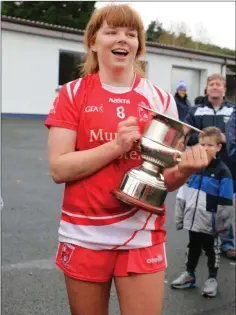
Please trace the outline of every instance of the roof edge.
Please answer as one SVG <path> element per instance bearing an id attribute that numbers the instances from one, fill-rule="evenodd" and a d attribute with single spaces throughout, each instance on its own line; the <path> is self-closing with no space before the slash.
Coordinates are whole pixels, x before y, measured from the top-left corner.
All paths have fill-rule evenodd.
<path id="1" fill-rule="evenodd" d="M 65 26 L 58 25 L 36 21 L 29 20 L 17 17 L 8 16 L 2 15 L 1 17 L 1 21 L 29 26 L 34 27 L 41 28 L 69 33 L 73 34 L 84 35 L 86 31 L 79 29 L 77 29 Z M 236 54 L 235 52 L 235 56 L 215 53 L 206 51 L 188 48 L 171 45 L 163 44 L 154 42 L 146 41 L 147 48 L 148 47 L 152 47 L 156 48 L 167 49 L 182 52 L 186 52 L 193 53 L 205 56 L 215 57 L 227 59 L 236 61 Z"/>
<path id="2" fill-rule="evenodd" d="M 84 35 L 85 31 L 83 30 L 73 28 L 65 26 L 58 25 L 42 22 L 38 21 L 34 21 L 21 18 L 8 16 L 2 15 L 1 17 L 1 21 L 6 22 L 17 24 L 19 24 L 34 27 L 41 28 L 58 31 L 63 31 L 69 33 L 77 34 L 80 35 Z"/>

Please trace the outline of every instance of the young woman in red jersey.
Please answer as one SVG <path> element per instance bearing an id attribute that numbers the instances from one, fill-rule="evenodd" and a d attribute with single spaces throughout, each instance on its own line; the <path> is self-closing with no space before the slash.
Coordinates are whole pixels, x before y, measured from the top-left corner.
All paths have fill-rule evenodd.
<path id="1" fill-rule="evenodd" d="M 55 264 L 64 272 L 71 311 L 72 315 L 107 315 L 112 278 L 114 279 L 122 315 L 161 315 L 164 290 L 164 272 L 166 267 L 165 244 L 165 231 L 163 227 L 165 216 L 159 216 L 140 209 L 125 206 L 112 195 L 111 191 L 118 188 L 125 173 L 133 167 L 139 166 L 143 162 L 133 143 L 140 138 L 145 127 L 151 118 L 138 105 L 143 104 L 177 119 L 177 109 L 172 96 L 142 77 L 137 60 L 145 51 L 145 37 L 143 24 L 137 13 L 127 5 L 115 5 L 111 4 L 95 11 L 88 24 L 85 34 L 85 45 L 88 51 L 84 67 L 84 77 L 68 83 L 63 86 L 54 102 L 45 124 L 49 129 L 48 144 L 48 159 L 52 177 L 56 183 L 65 183 L 62 211 L 59 233 L 59 246 Z M 190 175 L 209 164 L 205 150 L 198 145 L 185 152 L 179 165 L 165 170 L 164 176 L 169 191 L 173 191 L 182 185 Z"/>

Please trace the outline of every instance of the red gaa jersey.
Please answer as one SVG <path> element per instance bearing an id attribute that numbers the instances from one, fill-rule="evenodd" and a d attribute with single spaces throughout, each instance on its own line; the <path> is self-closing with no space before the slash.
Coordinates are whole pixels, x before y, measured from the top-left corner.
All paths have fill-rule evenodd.
<path id="1" fill-rule="evenodd" d="M 126 172 L 132 168 L 141 165 L 142 160 L 134 145 L 132 150 L 116 159 L 94 174 L 83 179 L 65 184 L 65 188 L 59 232 L 59 240 L 84 247 L 98 250 L 105 249 L 120 249 L 141 248 L 164 242 L 166 233 L 163 227 L 165 216 L 161 217 L 136 208 L 131 208 L 122 203 L 111 194 L 112 190 L 118 188 Z M 140 108 L 140 104 L 178 119 L 177 108 L 173 96 L 153 85 L 147 80 L 136 75 L 132 88 L 120 93 L 106 89 L 101 83 L 99 74 L 92 74 L 63 85 L 54 101 L 53 106 L 44 124 L 49 128 L 54 126 L 73 130 L 77 133 L 76 150 L 80 151 L 94 148 L 115 139 L 117 132 L 117 124 L 131 116 L 136 116 L 142 133 L 150 118 L 149 111 Z"/>

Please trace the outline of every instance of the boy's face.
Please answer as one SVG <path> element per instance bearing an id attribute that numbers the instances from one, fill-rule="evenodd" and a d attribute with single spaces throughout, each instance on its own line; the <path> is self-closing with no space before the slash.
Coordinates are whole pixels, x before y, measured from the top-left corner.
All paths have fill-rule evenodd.
<path id="1" fill-rule="evenodd" d="M 216 139 L 214 136 L 206 136 L 199 139 L 199 144 L 205 148 L 207 152 L 208 152 L 212 155 L 210 156 L 215 156 L 217 152 L 219 152 L 220 151 L 222 146 L 221 144 L 217 144 Z"/>

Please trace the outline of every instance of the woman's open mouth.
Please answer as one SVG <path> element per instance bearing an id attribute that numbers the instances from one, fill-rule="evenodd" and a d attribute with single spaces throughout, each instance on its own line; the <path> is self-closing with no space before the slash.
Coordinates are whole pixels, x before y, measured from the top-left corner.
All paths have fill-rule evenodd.
<path id="1" fill-rule="evenodd" d="M 123 49 L 115 49 L 111 51 L 113 52 L 112 53 L 117 57 L 123 58 L 127 56 L 128 55 L 128 51 Z"/>

